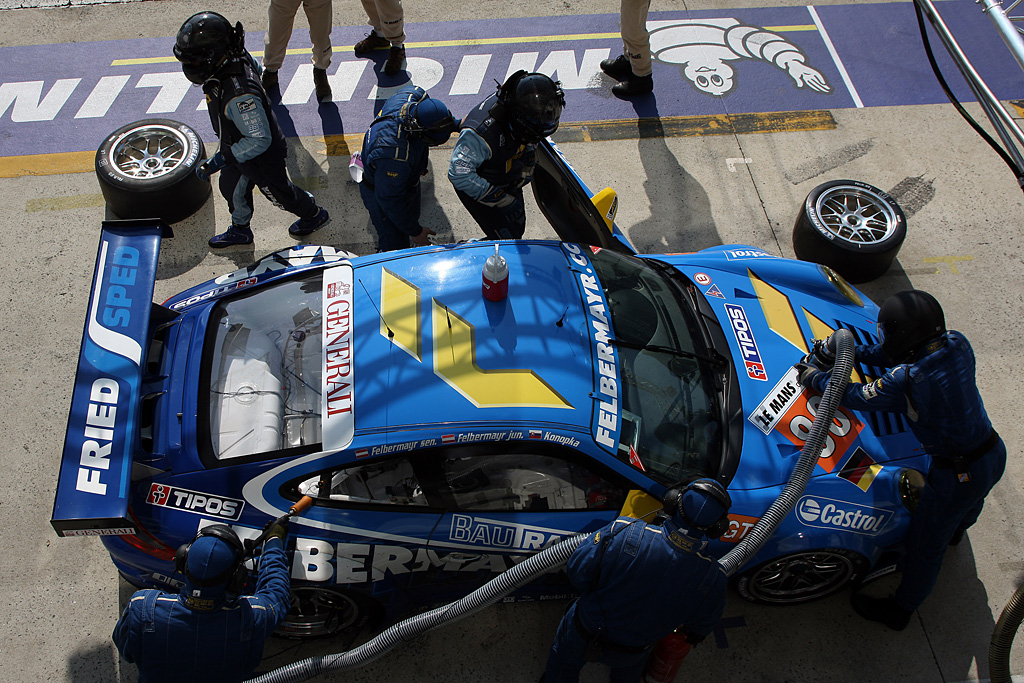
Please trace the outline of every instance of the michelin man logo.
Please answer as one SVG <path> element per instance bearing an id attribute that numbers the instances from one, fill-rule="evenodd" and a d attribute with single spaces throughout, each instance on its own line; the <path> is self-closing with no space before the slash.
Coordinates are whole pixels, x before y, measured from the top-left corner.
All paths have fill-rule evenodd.
<path id="1" fill-rule="evenodd" d="M 787 41 L 783 36 L 760 27 L 742 24 L 733 18 L 648 21 L 652 57 L 660 62 L 680 65 L 682 74 L 700 91 L 720 98 L 735 89 L 734 69 L 729 63 L 743 58 L 765 61 L 787 72 L 798 88 L 806 87 L 821 93 L 830 93 L 832 89 L 827 80 L 820 72 L 806 64 L 807 57 L 797 46 Z"/>

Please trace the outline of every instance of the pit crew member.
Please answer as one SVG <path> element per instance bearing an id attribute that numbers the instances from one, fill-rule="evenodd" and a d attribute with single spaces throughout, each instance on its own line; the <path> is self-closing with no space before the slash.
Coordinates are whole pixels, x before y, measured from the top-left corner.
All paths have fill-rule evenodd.
<path id="1" fill-rule="evenodd" d="M 966 531 L 977 521 L 987 495 L 1003 474 L 1007 450 L 987 415 L 975 379 L 976 360 L 971 345 L 961 333 L 946 329 L 943 310 L 933 295 L 913 289 L 892 295 L 881 305 L 878 322 L 879 344 L 856 346 L 855 357 L 858 362 L 890 369 L 880 378 L 866 384 L 850 382 L 840 402 L 853 410 L 897 412 L 907 415 L 911 429 L 932 460 L 919 503 L 913 513 L 907 535 L 902 579 L 893 596 L 879 599 L 855 593 L 852 604 L 858 615 L 901 631 L 935 585 L 947 546 L 958 544 Z M 835 350 L 831 336 L 824 344 L 817 344 L 805 363 L 797 364 L 802 385 L 824 392 L 830 376 L 817 366 L 828 367 Z"/>
<path id="2" fill-rule="evenodd" d="M 639 680 L 652 645 L 681 626 L 688 642 L 696 644 L 709 634 L 724 611 L 727 578 L 721 564 L 703 552 L 707 545 L 706 536 L 717 539 L 728 527 L 727 512 L 732 502 L 723 486 L 713 479 L 699 479 L 680 489 L 670 489 L 665 496 L 665 520 L 661 526 L 622 516 L 585 539 L 574 551 L 567 564 L 567 575 L 582 595 L 569 608 L 559 624 L 543 678 L 548 683 L 576 682 L 585 661 L 600 661 L 611 667 L 611 683 L 633 683 Z"/>
<path id="3" fill-rule="evenodd" d="M 363 175 L 359 185 L 361 197 L 378 235 L 378 251 L 386 251 L 430 244 L 427 238 L 435 232 L 419 224 L 421 201 L 420 177 L 427 173 L 430 147 L 445 143 L 458 128 L 458 122 L 442 101 L 432 98 L 420 87 L 410 85 L 402 88 L 388 99 L 364 136 L 361 152 Z"/>
<path id="4" fill-rule="evenodd" d="M 268 524 L 268 535 L 263 545 L 255 595 L 240 595 L 247 577 L 243 545 L 232 529 L 225 525 L 212 525 L 202 528 L 193 541 L 179 548 L 175 556 L 176 567 L 185 577 L 184 586 L 177 595 L 153 589 L 139 591 L 134 594 L 114 629 L 113 640 L 124 659 L 137 665 L 140 683 L 188 681 L 225 683 L 247 680 L 261 661 L 264 643 L 287 614 L 289 607 L 289 572 L 283 545 L 288 531 L 288 517 L 284 516 Z"/>
<path id="5" fill-rule="evenodd" d="M 525 231 L 525 209 L 523 189 L 531 181 L 536 163 L 536 143 L 556 131 L 565 101 L 563 91 L 558 83 L 546 75 L 521 70 L 514 73 L 491 95 L 478 105 L 463 119 L 460 134 L 452 153 L 448 175 L 460 200 L 490 239 L 520 239 Z"/>
<path id="6" fill-rule="evenodd" d="M 244 31 L 240 22 L 233 26 L 221 14 L 207 11 L 196 14 L 187 19 L 179 30 L 173 51 L 189 81 L 203 87 L 213 128 L 220 141 L 219 151 L 196 167 L 197 176 L 206 180 L 220 170 L 219 189 L 228 203 L 232 224 L 226 231 L 211 238 L 208 244 L 214 248 L 253 244 L 253 234 L 250 227 L 253 210 L 253 188 L 257 187 L 273 204 L 300 217 L 289 227 L 289 234 L 297 238 L 308 235 L 329 222 L 329 213 L 318 205 L 311 194 L 295 186 L 289 179 L 286 168 L 287 144 L 260 81 L 260 68 L 244 45 Z"/>

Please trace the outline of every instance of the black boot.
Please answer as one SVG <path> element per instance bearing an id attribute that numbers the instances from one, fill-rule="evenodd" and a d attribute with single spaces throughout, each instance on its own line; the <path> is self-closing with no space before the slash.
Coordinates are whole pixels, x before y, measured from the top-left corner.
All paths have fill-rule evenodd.
<path id="1" fill-rule="evenodd" d="M 317 99 L 321 102 L 331 101 L 332 96 L 332 92 L 327 74 L 325 69 L 321 69 L 314 67 L 313 72 L 313 78 Z"/>
<path id="2" fill-rule="evenodd" d="M 621 53 L 616 59 L 605 59 L 600 63 L 600 67 L 604 73 L 619 81 L 623 81 L 629 78 L 632 74 L 631 65 L 629 59 Z"/>
<path id="3" fill-rule="evenodd" d="M 892 598 L 877 598 L 856 594 L 851 598 L 851 606 L 858 615 L 868 620 L 881 623 L 891 629 L 898 631 L 904 630 L 908 625 L 912 612 L 899 607 Z"/>
<path id="4" fill-rule="evenodd" d="M 636 76 L 631 73 L 626 79 L 612 87 L 612 93 L 616 96 L 622 98 L 629 98 L 635 96 L 644 95 L 652 92 L 653 88 L 653 80 L 652 75 L 642 76 Z"/>

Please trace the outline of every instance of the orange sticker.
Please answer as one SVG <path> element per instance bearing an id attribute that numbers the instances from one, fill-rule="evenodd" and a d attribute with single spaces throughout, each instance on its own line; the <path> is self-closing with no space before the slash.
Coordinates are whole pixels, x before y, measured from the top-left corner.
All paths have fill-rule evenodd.
<path id="1" fill-rule="evenodd" d="M 734 514 L 728 514 L 729 526 L 728 530 L 719 540 L 730 543 L 738 543 L 744 539 L 749 531 L 756 525 L 760 518 Z"/>
<path id="2" fill-rule="evenodd" d="M 834 417 L 817 463 L 829 474 L 835 469 L 857 439 L 864 426 L 853 414 L 840 406 Z M 782 418 L 776 424 L 776 429 L 797 446 L 802 448 L 810 434 L 811 425 L 821 399 L 820 395 L 812 395 L 808 396 L 808 392 L 804 392 L 794 400 Z"/>

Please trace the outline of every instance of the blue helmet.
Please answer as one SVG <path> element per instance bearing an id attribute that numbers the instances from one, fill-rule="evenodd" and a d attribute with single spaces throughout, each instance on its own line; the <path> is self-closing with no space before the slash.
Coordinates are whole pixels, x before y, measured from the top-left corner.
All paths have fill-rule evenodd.
<path id="1" fill-rule="evenodd" d="M 445 143 L 458 128 L 460 122 L 455 119 L 445 104 L 424 94 L 423 98 L 409 108 L 406 120 L 406 127 L 410 132 L 419 136 L 430 146 L 436 146 Z"/>
<path id="2" fill-rule="evenodd" d="M 681 488 L 673 488 L 666 492 L 663 500 L 665 513 L 671 516 L 672 520 L 677 526 L 699 532 L 713 539 L 718 538 L 726 532 L 729 526 L 728 513 L 732 501 L 725 488 L 716 480 L 708 478 L 700 478 Z"/>
<path id="3" fill-rule="evenodd" d="M 215 606 L 213 602 L 224 598 L 227 593 L 237 594 L 241 590 L 247 575 L 243 564 L 245 552 L 242 542 L 230 527 L 219 523 L 202 528 L 193 541 L 179 548 L 175 556 L 175 564 L 177 571 L 185 575 L 185 584 L 181 592 L 189 606 L 199 609 L 209 609 Z"/>

